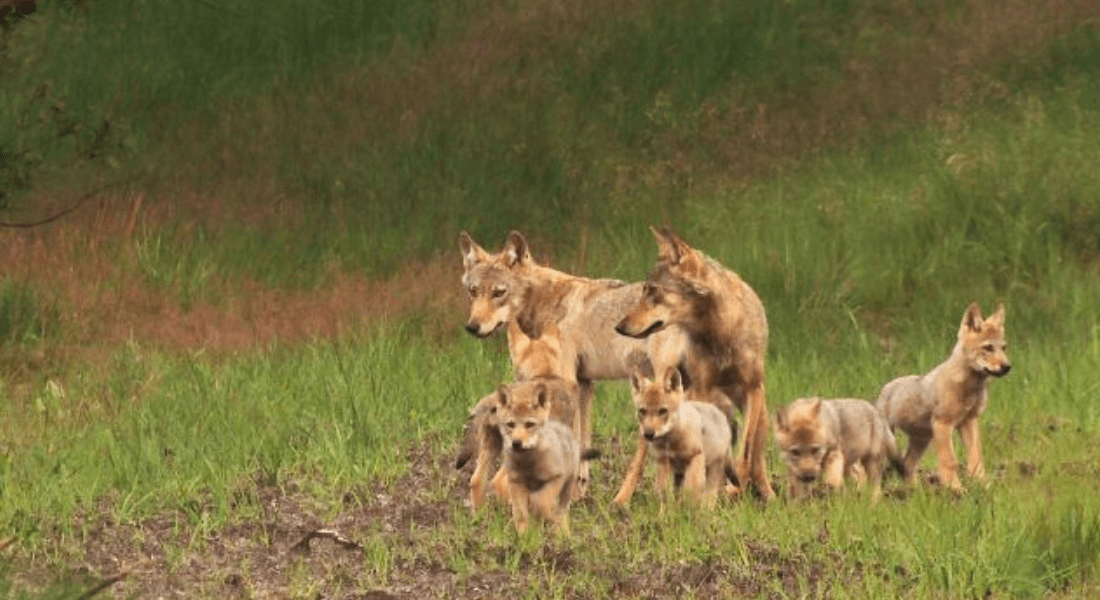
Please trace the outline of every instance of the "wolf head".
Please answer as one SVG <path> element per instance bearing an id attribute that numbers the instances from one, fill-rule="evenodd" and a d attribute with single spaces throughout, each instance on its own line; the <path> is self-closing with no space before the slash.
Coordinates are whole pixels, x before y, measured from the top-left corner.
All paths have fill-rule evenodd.
<path id="1" fill-rule="evenodd" d="M 521 233 L 514 231 L 509 234 L 501 253 L 489 254 L 464 231 L 459 236 L 460 249 L 463 256 L 464 271 L 462 282 L 471 300 L 470 315 L 465 327 L 468 332 L 477 337 L 486 337 L 514 318 L 520 310 L 526 289 L 520 273 L 533 263 L 526 240 Z"/>
<path id="2" fill-rule="evenodd" d="M 658 259 L 644 285 L 641 301 L 614 327 L 619 334 L 637 338 L 644 338 L 672 324 L 681 324 L 693 322 L 699 314 L 705 313 L 709 306 L 710 290 L 705 286 L 704 275 L 708 259 L 700 252 L 687 244 L 668 228 L 657 229 L 650 227 L 659 247 Z"/>
<path id="3" fill-rule="evenodd" d="M 631 379 L 633 401 L 637 409 L 637 414 L 641 435 L 650 442 L 665 437 L 676 425 L 678 411 L 684 399 L 684 388 L 679 370 L 675 367 L 668 367 L 659 381 L 653 381 L 640 369 L 636 369 L 632 372 Z"/>
<path id="4" fill-rule="evenodd" d="M 990 317 L 983 319 L 978 303 L 971 303 L 964 314 L 958 334 L 958 342 L 971 369 L 981 374 L 999 377 L 1008 373 L 1012 365 L 1006 354 L 1006 347 L 1004 327 L 1005 308 L 1002 303 Z"/>
<path id="5" fill-rule="evenodd" d="M 497 418 L 504 443 L 504 447 L 516 451 L 530 450 L 538 445 L 542 426 L 550 418 L 551 396 L 544 381 L 525 381 L 512 383 L 501 387 L 498 391 L 497 400 L 498 409 Z"/>
<path id="6" fill-rule="evenodd" d="M 826 428 L 821 418 L 822 402 L 820 398 L 797 399 L 788 408 L 780 408 L 776 413 L 774 424 L 775 436 L 792 475 L 801 482 L 808 483 L 817 479 L 822 471 L 823 463 L 829 448 Z"/>

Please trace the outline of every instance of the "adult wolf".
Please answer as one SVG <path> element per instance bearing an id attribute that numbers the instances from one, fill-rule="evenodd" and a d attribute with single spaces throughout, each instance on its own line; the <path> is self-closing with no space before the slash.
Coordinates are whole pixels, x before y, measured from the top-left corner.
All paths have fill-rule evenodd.
<path id="1" fill-rule="evenodd" d="M 641 298 L 642 284 L 608 279 L 591 279 L 573 275 L 538 264 L 532 259 L 526 238 L 517 231 L 509 233 L 501 252 L 488 253 L 464 231 L 459 238 L 464 267 L 462 282 L 470 297 L 470 315 L 465 327 L 468 332 L 480 339 L 489 336 L 506 324 L 513 323 L 523 335 L 515 335 L 509 327 L 509 344 L 513 360 L 521 354 L 523 338 L 537 339 L 552 325 L 561 339 L 562 362 L 573 366 L 580 390 L 581 448 L 591 446 L 591 404 L 595 380 L 628 379 L 634 365 L 647 356 L 655 365 L 679 365 L 685 360 L 686 336 L 672 330 L 641 340 L 618 335 L 613 328 Z M 588 467 L 582 463 L 580 477 L 582 489 L 587 483 Z"/>
<path id="2" fill-rule="evenodd" d="M 668 228 L 657 229 L 650 227 L 659 247 L 658 258 L 645 283 L 640 299 L 615 327 L 620 334 L 635 338 L 647 338 L 673 330 L 687 335 L 689 348 L 682 351 L 687 358 L 686 370 L 698 396 L 706 396 L 709 390 L 717 387 L 744 415 L 744 434 L 737 460 L 737 474 L 743 488 L 751 480 L 759 495 L 767 500 L 774 497 L 766 467 L 764 454 L 769 425 L 764 386 L 764 362 L 768 336 L 768 328 L 763 305 L 753 289 L 737 275 L 689 245 Z M 724 407 L 731 421 L 734 417 L 730 408 Z"/>
<path id="3" fill-rule="evenodd" d="M 978 303 L 971 303 L 964 314 L 951 355 L 942 363 L 924 375 L 909 375 L 892 380 L 884 386 L 876 404 L 892 428 L 900 428 L 908 434 L 909 440 L 905 458 L 908 476 L 914 479 L 917 464 L 931 441 L 936 447 L 940 482 L 957 491 L 963 490 L 958 475 L 958 463 L 952 442 L 952 432 L 958 428 L 962 440 L 968 449 L 968 473 L 977 480 L 984 476 L 978 421 L 987 404 L 989 378 L 1005 376 L 1012 366 L 1005 352 L 1004 305 L 1000 305 L 990 318 L 983 319 Z"/>

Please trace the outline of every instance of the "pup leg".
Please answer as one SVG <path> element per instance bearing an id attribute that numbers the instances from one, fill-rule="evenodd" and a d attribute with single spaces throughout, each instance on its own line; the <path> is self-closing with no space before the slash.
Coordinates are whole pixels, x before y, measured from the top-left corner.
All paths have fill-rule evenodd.
<path id="1" fill-rule="evenodd" d="M 985 474 L 982 458 L 980 435 L 978 425 L 978 420 L 975 416 L 966 420 L 958 426 L 961 438 L 968 451 L 968 473 L 976 479 L 983 479 Z"/>
<path id="2" fill-rule="evenodd" d="M 932 438 L 926 435 L 911 435 L 909 437 L 909 442 L 903 462 L 905 467 L 905 479 L 907 483 L 911 483 L 915 482 L 917 473 L 917 467 L 921 458 L 931 442 Z"/>
<path id="3" fill-rule="evenodd" d="M 958 465 L 952 441 L 953 423 L 933 417 L 933 439 L 936 448 L 941 484 L 949 486 L 952 490 L 959 491 L 963 489 L 958 477 Z"/>
<path id="4" fill-rule="evenodd" d="M 527 487 L 520 482 L 512 482 L 510 485 L 510 500 L 512 504 L 513 521 L 517 530 L 521 533 L 526 531 L 529 523 L 530 495 Z"/>
<path id="5" fill-rule="evenodd" d="M 872 487 L 872 502 L 876 502 L 881 493 L 881 484 L 883 476 L 884 466 L 884 457 L 880 456 L 867 456 L 863 461 L 865 470 Z"/>
<path id="6" fill-rule="evenodd" d="M 681 495 L 696 507 L 702 506 L 704 502 L 704 494 L 706 486 L 706 467 L 705 458 L 701 452 L 691 459 L 685 471 L 681 491 Z"/>
<path id="7" fill-rule="evenodd" d="M 833 451 L 828 453 L 824 460 L 823 471 L 826 484 L 832 489 L 838 489 L 843 486 L 844 464 L 844 455 L 839 451 Z"/>
<path id="8" fill-rule="evenodd" d="M 630 500 L 638 484 L 643 473 L 648 446 L 645 440 L 639 435 L 637 449 L 628 467 L 626 476 L 619 491 L 614 498 L 613 502 L 621 506 L 625 506 Z"/>
<path id="9" fill-rule="evenodd" d="M 671 466 L 671 462 L 665 458 L 661 458 L 658 462 L 655 480 L 655 485 L 660 501 L 660 514 L 664 514 L 667 506 L 668 498 L 671 494 L 671 487 L 672 483 L 671 478 L 672 471 Z"/>
<path id="10" fill-rule="evenodd" d="M 505 501 L 509 499 L 511 493 L 511 489 L 506 470 L 503 464 L 498 470 L 492 481 L 491 485 L 495 494 L 501 499 Z"/>

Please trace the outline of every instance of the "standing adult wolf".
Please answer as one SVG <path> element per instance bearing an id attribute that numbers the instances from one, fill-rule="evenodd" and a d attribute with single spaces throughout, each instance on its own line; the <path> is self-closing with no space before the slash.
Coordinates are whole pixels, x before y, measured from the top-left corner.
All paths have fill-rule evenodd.
<path id="1" fill-rule="evenodd" d="M 672 330 L 641 340 L 618 335 L 613 328 L 641 298 L 642 283 L 628 284 L 614 279 L 590 279 L 569 274 L 538 264 L 532 259 L 526 238 L 515 230 L 508 236 L 502 250 L 495 254 L 488 253 L 465 232 L 460 233 L 459 241 L 464 263 L 462 282 L 470 297 L 470 315 L 465 327 L 468 332 L 479 338 L 486 337 L 513 321 L 525 336 L 514 336 L 509 330 L 509 343 L 513 358 L 521 354 L 516 346 L 521 337 L 539 338 L 548 326 L 554 326 L 560 335 L 564 363 L 574 365 L 580 390 L 581 448 L 591 447 L 591 404 L 595 380 L 626 379 L 641 359 L 648 358 L 654 363 L 678 365 L 683 362 L 687 339 L 680 332 Z M 587 483 L 588 475 L 587 464 L 582 464 L 580 478 L 582 489 Z"/>
<path id="2" fill-rule="evenodd" d="M 762 303 L 752 288 L 737 275 L 686 243 L 667 227 L 660 230 L 651 228 L 659 247 L 658 259 L 647 279 L 640 300 L 615 328 L 619 333 L 635 338 L 647 338 L 670 330 L 678 330 L 687 335 L 689 347 L 684 353 L 689 356 L 686 366 L 692 386 L 696 386 L 698 395 L 717 388 L 743 413 L 745 421 L 743 440 L 737 461 L 737 474 L 743 488 L 750 479 L 761 496 L 767 499 L 775 496 L 767 472 L 764 456 L 769 425 L 764 386 L 764 362 L 768 336 L 768 328 Z"/>

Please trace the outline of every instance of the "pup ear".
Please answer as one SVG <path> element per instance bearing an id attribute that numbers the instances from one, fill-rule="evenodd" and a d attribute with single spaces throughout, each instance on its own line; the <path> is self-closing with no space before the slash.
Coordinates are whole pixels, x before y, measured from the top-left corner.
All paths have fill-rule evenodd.
<path id="1" fill-rule="evenodd" d="M 633 391 L 637 394 L 641 393 L 648 381 L 641 369 L 636 367 L 631 373 L 630 380 Z"/>
<path id="2" fill-rule="evenodd" d="M 811 407 L 810 408 L 811 414 L 814 419 L 818 418 L 820 414 L 822 406 L 822 400 L 819 398 L 813 398 Z"/>
<path id="3" fill-rule="evenodd" d="M 1001 302 L 995 312 L 986 320 L 996 327 L 1002 327 L 1004 322 L 1005 314 L 1005 306 Z"/>
<path id="4" fill-rule="evenodd" d="M 459 236 L 459 246 L 463 256 L 464 269 L 469 270 L 478 263 L 488 258 L 488 253 L 474 241 L 467 232 L 462 231 Z"/>
<path id="5" fill-rule="evenodd" d="M 968 307 L 963 317 L 960 327 L 960 335 L 967 331 L 972 332 L 981 332 L 983 321 L 980 308 L 976 302 L 972 302 Z"/>
<path id="6" fill-rule="evenodd" d="M 549 404 L 549 398 L 545 384 L 540 382 L 536 387 L 535 393 L 536 395 L 536 406 L 541 409 L 546 408 Z"/>
<path id="7" fill-rule="evenodd" d="M 509 401 L 506 386 L 503 385 L 498 388 L 496 396 L 497 398 L 496 405 L 500 408 L 507 408 Z"/>
<path id="8" fill-rule="evenodd" d="M 788 426 L 787 409 L 783 407 L 776 409 L 774 424 L 776 431 L 781 432 L 787 432 Z"/>
<path id="9" fill-rule="evenodd" d="M 680 371 L 677 367 L 669 367 L 666 371 L 664 376 L 665 390 L 671 392 L 683 392 L 683 387 Z"/>
<path id="10" fill-rule="evenodd" d="M 531 260 L 528 244 L 524 236 L 519 231 L 511 231 L 508 236 L 504 246 L 503 253 L 507 266 L 512 267 L 520 263 Z"/>

